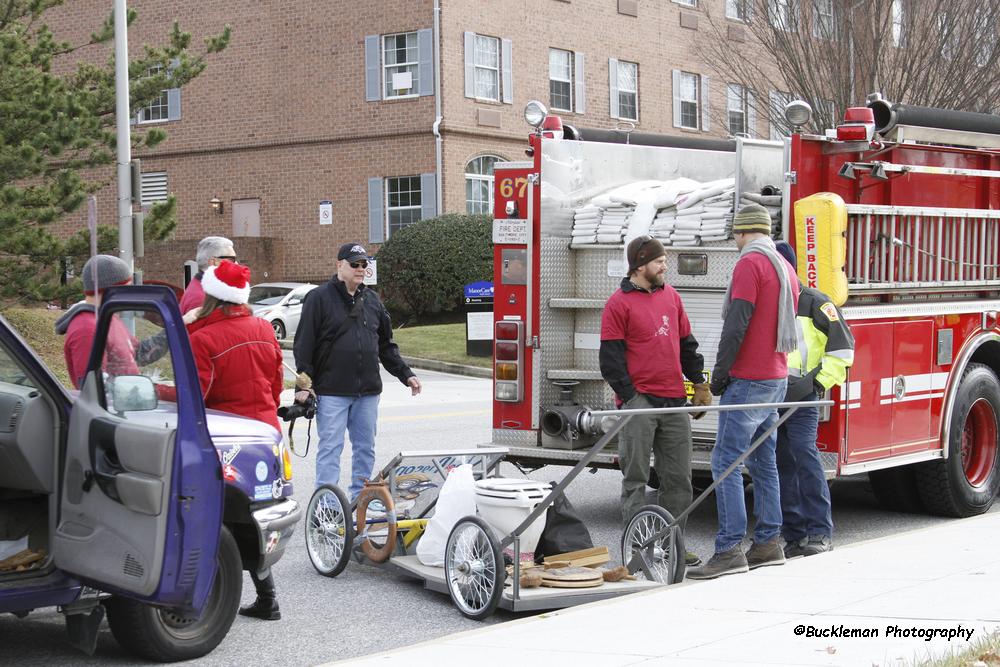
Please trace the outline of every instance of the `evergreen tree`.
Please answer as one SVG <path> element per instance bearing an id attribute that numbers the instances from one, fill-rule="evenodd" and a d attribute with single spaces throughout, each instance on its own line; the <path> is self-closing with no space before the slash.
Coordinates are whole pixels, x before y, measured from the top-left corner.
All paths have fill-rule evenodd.
<path id="1" fill-rule="evenodd" d="M 89 255 L 89 235 L 86 230 L 67 237 L 52 233 L 51 224 L 81 208 L 89 194 L 109 184 L 115 170 L 104 168 L 115 163 L 115 85 L 113 51 L 114 23 L 111 15 L 84 44 L 72 44 L 59 40 L 44 22 L 44 12 L 62 4 L 64 0 L 0 0 L 0 296 L 24 301 L 62 298 L 80 291 L 77 282 L 59 285 L 66 259 L 78 268 Z M 231 33 L 227 25 L 220 34 L 206 38 L 197 53 L 191 48 L 191 36 L 175 22 L 163 46 L 145 46 L 142 55 L 129 62 L 131 110 L 149 106 L 165 89 L 180 88 L 204 71 L 207 56 L 225 49 Z M 147 240 L 162 240 L 171 233 L 176 223 L 173 198 L 154 207 L 146 218 L 145 233 Z M 79 48 L 105 44 L 108 56 L 103 65 L 83 61 L 71 67 L 60 65 L 60 59 L 72 59 Z M 163 129 L 135 127 L 132 133 L 132 147 L 152 148 L 167 138 Z M 117 227 L 100 226 L 97 245 L 102 252 L 112 251 L 117 244 Z M 127 21 L 131 24 L 136 15 L 130 8 Z"/>

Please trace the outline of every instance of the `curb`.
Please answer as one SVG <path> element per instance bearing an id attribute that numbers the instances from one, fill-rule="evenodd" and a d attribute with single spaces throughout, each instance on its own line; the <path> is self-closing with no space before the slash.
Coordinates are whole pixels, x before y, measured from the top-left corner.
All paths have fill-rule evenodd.
<path id="1" fill-rule="evenodd" d="M 436 360 L 404 356 L 403 359 L 411 368 L 488 379 L 493 378 L 492 369 Z M 278 342 L 283 350 L 293 350 L 294 338 L 287 338 Z"/>

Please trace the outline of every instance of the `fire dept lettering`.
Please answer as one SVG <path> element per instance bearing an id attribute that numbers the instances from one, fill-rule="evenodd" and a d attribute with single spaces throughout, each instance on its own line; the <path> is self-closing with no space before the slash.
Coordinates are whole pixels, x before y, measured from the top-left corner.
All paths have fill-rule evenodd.
<path id="1" fill-rule="evenodd" d="M 816 233 L 816 216 L 806 216 L 805 221 L 805 228 L 806 246 L 805 250 L 806 262 L 806 278 L 808 286 L 814 288 L 818 287 L 818 263 Z"/>

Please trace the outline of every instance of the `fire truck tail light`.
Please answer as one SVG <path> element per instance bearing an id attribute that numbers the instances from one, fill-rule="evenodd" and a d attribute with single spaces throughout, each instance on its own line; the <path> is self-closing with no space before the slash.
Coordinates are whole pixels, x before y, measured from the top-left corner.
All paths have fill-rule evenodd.
<path id="1" fill-rule="evenodd" d="M 518 357 L 518 344 L 511 342 L 496 342 L 495 357 L 497 361 L 516 361 Z"/>
<path id="2" fill-rule="evenodd" d="M 518 372 L 517 363 L 496 363 L 496 380 L 503 380 L 514 381 L 518 380 Z"/>
<path id="3" fill-rule="evenodd" d="M 501 321 L 496 323 L 495 328 L 495 340 L 506 340 L 517 341 L 520 327 L 518 322 L 505 322 Z"/>
<path id="4" fill-rule="evenodd" d="M 837 141 L 865 141 L 870 142 L 874 139 L 875 125 L 873 109 L 866 107 L 853 107 L 846 110 L 843 124 L 836 128 Z"/>
<path id="5" fill-rule="evenodd" d="M 840 141 L 863 141 L 867 140 L 867 131 L 865 125 L 842 125 L 837 127 L 837 139 Z"/>
<path id="6" fill-rule="evenodd" d="M 518 400 L 518 388 L 517 383 L 507 382 L 497 382 L 495 386 L 495 399 L 499 401 L 505 401 L 509 402 Z"/>

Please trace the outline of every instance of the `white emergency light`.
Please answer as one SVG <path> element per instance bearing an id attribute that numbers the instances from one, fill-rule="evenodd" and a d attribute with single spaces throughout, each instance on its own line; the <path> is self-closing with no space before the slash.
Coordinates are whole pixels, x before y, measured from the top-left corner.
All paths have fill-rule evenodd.
<path id="1" fill-rule="evenodd" d="M 794 100 L 785 105 L 784 112 L 785 119 L 791 127 L 796 128 L 802 127 L 810 122 L 812 114 L 812 108 L 808 103 L 802 100 Z"/>
<path id="2" fill-rule="evenodd" d="M 542 102 L 535 100 L 531 100 L 526 104 L 524 112 L 524 118 L 527 123 L 535 128 L 539 127 L 549 113 L 546 107 Z"/>

